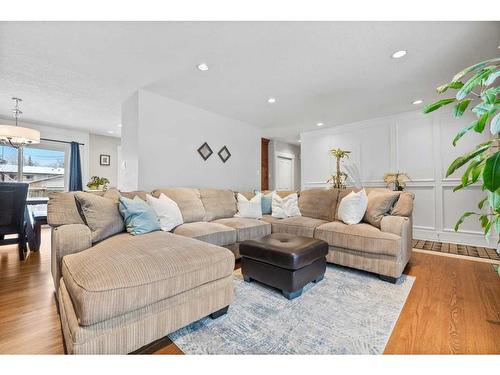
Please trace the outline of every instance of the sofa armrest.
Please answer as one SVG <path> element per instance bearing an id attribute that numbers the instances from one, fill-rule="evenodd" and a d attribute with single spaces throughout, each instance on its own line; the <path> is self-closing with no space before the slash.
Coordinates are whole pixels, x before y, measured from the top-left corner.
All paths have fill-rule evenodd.
<path id="1" fill-rule="evenodd" d="M 51 268 L 56 294 L 57 296 L 57 293 L 61 276 L 61 262 L 64 256 L 82 251 L 91 247 L 92 245 L 92 240 L 90 228 L 82 224 L 68 224 L 52 228 L 51 235 Z"/>
<path id="2" fill-rule="evenodd" d="M 397 235 L 401 237 L 401 251 L 398 255 L 405 265 L 411 257 L 412 249 L 412 233 L 413 235 L 412 226 L 412 222 L 411 217 L 395 216 L 389 215 L 391 216 L 383 216 L 381 223 L 381 232 L 391 233 Z"/>
<path id="3" fill-rule="evenodd" d="M 395 234 L 399 236 L 402 236 L 409 225 L 410 221 L 408 217 L 399 216 L 395 216 L 389 215 L 391 216 L 384 216 L 381 221 L 381 232 L 391 233 Z"/>

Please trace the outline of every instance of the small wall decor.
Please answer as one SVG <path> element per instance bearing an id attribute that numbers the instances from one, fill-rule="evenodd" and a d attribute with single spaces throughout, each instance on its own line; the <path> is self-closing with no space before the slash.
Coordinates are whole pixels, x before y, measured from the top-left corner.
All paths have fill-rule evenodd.
<path id="1" fill-rule="evenodd" d="M 211 156 L 213 152 L 209 145 L 208 145 L 206 141 L 203 145 L 198 148 L 198 150 L 197 150 L 200 155 L 205 161 Z"/>
<path id="2" fill-rule="evenodd" d="M 103 166 L 110 166 L 110 155 L 101 154 L 100 157 L 100 165 Z"/>
<path id="3" fill-rule="evenodd" d="M 225 163 L 231 156 L 231 154 L 226 146 L 224 146 L 219 150 L 218 154 L 221 160 Z"/>

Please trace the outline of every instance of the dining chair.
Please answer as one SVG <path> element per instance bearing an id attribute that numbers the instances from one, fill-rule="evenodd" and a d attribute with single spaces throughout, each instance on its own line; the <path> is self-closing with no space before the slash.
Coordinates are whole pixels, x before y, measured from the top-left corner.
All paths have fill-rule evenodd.
<path id="1" fill-rule="evenodd" d="M 18 244 L 18 247 L 20 260 L 24 260 L 27 252 L 26 220 L 25 219 L 27 192 L 28 193 L 28 183 L 0 182 L 0 245 Z M 4 238 L 8 235 L 13 235 L 16 234 L 17 238 Z"/>

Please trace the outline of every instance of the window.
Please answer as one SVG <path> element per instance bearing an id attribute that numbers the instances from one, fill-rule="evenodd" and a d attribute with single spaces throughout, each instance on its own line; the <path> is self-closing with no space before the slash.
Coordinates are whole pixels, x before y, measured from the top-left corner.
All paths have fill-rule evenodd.
<path id="1" fill-rule="evenodd" d="M 51 145 L 43 144 L 26 147 L 23 150 L 23 182 L 29 183 L 29 197 L 46 197 L 50 191 L 66 191 L 66 175 L 65 175 L 67 156 L 67 149 L 63 148 L 57 148 Z M 18 151 L 10 146 L 0 145 L 0 181 L 17 181 L 17 177 Z"/>
<path id="2" fill-rule="evenodd" d="M 0 145 L 0 181 L 5 182 L 12 182 L 16 181 L 17 171 L 17 162 L 18 164 L 17 150 L 9 146 L 4 145 Z"/>
<path id="3" fill-rule="evenodd" d="M 49 192 L 58 191 L 65 191 L 65 151 L 58 149 L 49 149 L 43 146 L 39 147 L 28 147 L 24 148 L 23 182 L 29 182 L 29 197 L 46 197 Z"/>

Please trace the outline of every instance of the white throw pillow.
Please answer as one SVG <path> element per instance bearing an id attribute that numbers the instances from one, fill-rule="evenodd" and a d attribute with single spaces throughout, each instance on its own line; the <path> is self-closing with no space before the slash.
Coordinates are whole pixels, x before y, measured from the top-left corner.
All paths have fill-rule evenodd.
<path id="1" fill-rule="evenodd" d="M 244 196 L 238 192 L 237 199 L 237 205 L 238 211 L 235 217 L 247 218 L 251 218 L 256 219 L 262 218 L 262 210 L 261 203 L 262 193 L 257 193 L 250 201 Z"/>
<path id="2" fill-rule="evenodd" d="M 159 219 L 161 230 L 166 231 L 170 231 L 179 225 L 183 224 L 183 218 L 180 210 L 176 202 L 171 199 L 162 193 L 158 199 L 148 194 L 146 196 L 147 203 L 152 207 Z"/>
<path id="3" fill-rule="evenodd" d="M 338 209 L 338 216 L 340 220 L 347 224 L 358 224 L 362 219 L 367 209 L 368 199 L 364 189 L 356 193 L 352 191 L 340 201 Z"/>
<path id="4" fill-rule="evenodd" d="M 272 217 L 284 219 L 284 218 L 301 216 L 301 214 L 298 205 L 298 195 L 295 193 L 289 195 L 282 199 L 275 191 L 272 197 Z"/>

